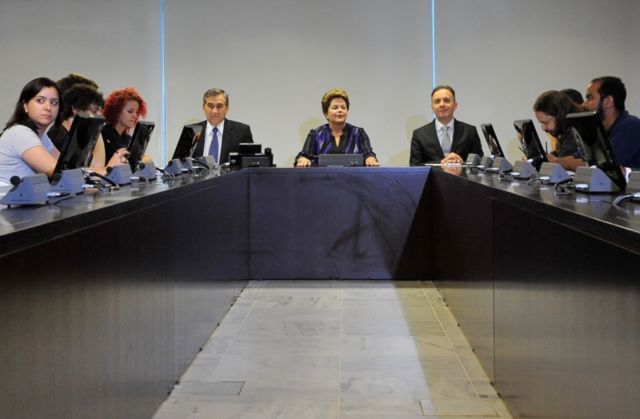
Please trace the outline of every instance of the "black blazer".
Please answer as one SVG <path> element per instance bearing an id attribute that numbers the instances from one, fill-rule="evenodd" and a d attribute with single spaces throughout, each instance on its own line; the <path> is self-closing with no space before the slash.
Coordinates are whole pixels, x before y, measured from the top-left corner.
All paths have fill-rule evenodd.
<path id="1" fill-rule="evenodd" d="M 422 165 L 426 163 L 440 163 L 444 156 L 438 137 L 436 130 L 435 120 L 430 123 L 414 130 L 411 142 L 410 165 Z M 454 119 L 454 135 L 451 147 L 451 152 L 455 152 L 465 161 L 469 153 L 473 153 L 483 156 L 482 146 L 475 126 Z"/>
<path id="2" fill-rule="evenodd" d="M 218 160 L 221 164 L 229 161 L 229 152 L 238 152 L 238 144 L 243 143 L 253 143 L 253 138 L 249 125 L 235 121 L 225 119 L 220 155 Z M 206 120 L 199 123 L 202 128 L 201 135 L 197 142 L 196 146 L 193 153 L 193 157 L 199 157 L 203 156 L 204 148 L 204 137 L 206 134 L 207 121 Z"/>

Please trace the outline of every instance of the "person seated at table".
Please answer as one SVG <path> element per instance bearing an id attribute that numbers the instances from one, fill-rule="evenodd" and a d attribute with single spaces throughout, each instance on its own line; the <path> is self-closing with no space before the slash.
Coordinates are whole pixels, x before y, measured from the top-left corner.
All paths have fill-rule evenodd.
<path id="1" fill-rule="evenodd" d="M 411 142 L 410 158 L 409 162 L 411 166 L 430 164 L 462 164 L 471 152 L 483 157 L 483 149 L 475 126 L 463 122 L 455 118 L 454 114 L 458 107 L 455 90 L 451 86 L 445 85 L 439 85 L 432 90 L 430 98 L 431 109 L 435 116 L 433 121 L 413 131 Z"/>
<path id="2" fill-rule="evenodd" d="M 201 130 L 200 134 L 196 138 L 196 144 L 193 153 L 193 157 L 200 157 L 208 155 L 212 156 L 216 164 L 228 164 L 230 153 L 239 151 L 239 144 L 244 143 L 253 143 L 253 137 L 250 126 L 244 123 L 228 119 L 226 117 L 230 109 L 228 93 L 224 90 L 219 88 L 210 88 L 203 95 L 203 104 L 202 108 L 206 119 L 200 122 Z"/>
<path id="3" fill-rule="evenodd" d="M 317 159 L 320 154 L 345 154 L 362 153 L 365 160 L 365 166 L 380 166 L 377 158 L 372 149 L 369 138 L 364 129 L 347 123 L 347 117 L 349 109 L 349 98 L 346 90 L 335 88 L 327 91 L 322 97 L 321 104 L 323 113 L 328 123 L 314 129 L 310 130 L 301 152 L 295 158 L 295 167 L 305 167 L 317 165 Z"/>
<path id="4" fill-rule="evenodd" d="M 86 77 L 78 73 L 71 73 L 66 76 L 56 81 L 60 94 L 60 96 L 66 104 L 65 95 L 68 90 L 77 85 L 81 85 L 88 86 L 97 91 L 99 88 L 98 84 L 93 80 Z M 51 126 L 47 132 L 47 134 L 57 148 L 61 150 L 65 139 L 66 140 L 68 132 L 61 124 L 56 122 Z M 95 114 L 100 114 L 105 100 L 100 92 L 101 97 L 96 107 L 92 107 Z M 64 113 L 64 109 L 61 108 L 61 113 Z"/>
<path id="5" fill-rule="evenodd" d="M 566 88 L 559 91 L 565 94 L 576 104 L 580 106 L 582 106 L 584 99 L 582 95 L 578 90 L 571 88 Z"/>
<path id="6" fill-rule="evenodd" d="M 52 176 L 60 153 L 47 135 L 46 130 L 54 121 L 59 120 L 60 115 L 59 110 L 62 103 L 57 85 L 52 79 L 40 77 L 30 81 L 23 87 L 13 113 L 7 123 L 0 137 L 0 185 L 8 185 L 12 176 L 24 177 L 40 173 Z"/>
<path id="7" fill-rule="evenodd" d="M 592 79 L 587 88 L 584 105 L 587 110 L 597 112 L 601 119 L 619 163 L 626 168 L 640 169 L 640 118 L 630 114 L 625 105 L 627 94 L 626 88 L 620 77 L 610 76 L 603 76 Z"/>
<path id="8" fill-rule="evenodd" d="M 564 169 L 568 170 L 575 171 L 577 167 L 585 165 L 577 144 L 573 138 L 569 136 L 565 136 L 566 124 L 566 115 L 571 113 L 580 112 L 583 110 L 582 106 L 576 103 L 566 94 L 559 91 L 551 90 L 543 93 L 537 98 L 533 106 L 536 118 L 545 132 L 554 139 L 556 146 L 552 152 L 547 154 L 547 159 L 552 163 L 560 164 Z"/>
<path id="9" fill-rule="evenodd" d="M 64 94 L 72 87 L 79 84 L 87 85 L 95 89 L 95 90 L 99 90 L 99 86 L 97 82 L 79 73 L 71 73 L 66 76 L 56 81 L 60 91 L 60 93 L 64 98 Z"/>
<path id="10" fill-rule="evenodd" d="M 77 113 L 82 113 L 93 116 L 100 114 L 104 101 L 102 93 L 89 85 L 83 84 L 78 84 L 69 88 L 63 95 L 63 100 L 64 106 L 61 112 L 62 123 L 56 123 L 49 128 L 47 134 L 58 149 L 62 150 L 62 148 L 68 138 L 69 132 L 74 118 Z"/>
<path id="11" fill-rule="evenodd" d="M 118 164 L 126 164 L 127 147 L 132 134 L 138 120 L 146 116 L 147 106 L 139 92 L 132 86 L 112 92 L 105 101 L 103 112 L 105 122 L 93 152 L 91 168 L 98 173 L 106 173 L 106 168 Z M 144 157 L 147 162 L 149 157 Z"/>

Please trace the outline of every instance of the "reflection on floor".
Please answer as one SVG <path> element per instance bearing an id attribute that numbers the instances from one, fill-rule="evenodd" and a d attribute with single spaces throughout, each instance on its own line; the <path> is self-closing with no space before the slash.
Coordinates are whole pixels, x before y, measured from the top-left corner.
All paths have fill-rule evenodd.
<path id="1" fill-rule="evenodd" d="M 442 301 L 440 295 L 431 282 L 351 281 L 252 281 L 245 289 L 168 398 L 156 413 L 155 419 L 194 418 L 289 418 L 293 419 L 336 418 L 353 419 L 400 418 L 511 418 L 485 375 L 456 322 Z"/>

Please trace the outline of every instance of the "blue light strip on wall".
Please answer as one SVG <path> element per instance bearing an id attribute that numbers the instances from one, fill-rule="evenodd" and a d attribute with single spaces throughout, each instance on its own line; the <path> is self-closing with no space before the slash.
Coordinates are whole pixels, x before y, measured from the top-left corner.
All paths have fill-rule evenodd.
<path id="1" fill-rule="evenodd" d="M 161 133 L 161 162 L 159 162 L 162 167 L 166 166 L 167 150 L 167 133 L 166 110 L 166 85 L 165 62 L 165 0 L 160 0 L 160 49 L 161 83 L 161 122 L 162 126 Z"/>
<path id="2" fill-rule="evenodd" d="M 435 6 L 436 0 L 431 0 L 431 13 L 432 45 L 432 89 L 437 85 L 436 78 L 436 27 L 435 10 Z"/>

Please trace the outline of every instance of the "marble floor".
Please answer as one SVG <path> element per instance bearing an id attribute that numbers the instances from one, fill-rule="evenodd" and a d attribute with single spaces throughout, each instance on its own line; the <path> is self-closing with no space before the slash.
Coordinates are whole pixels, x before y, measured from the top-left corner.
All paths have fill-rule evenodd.
<path id="1" fill-rule="evenodd" d="M 431 282 L 402 281 L 253 281 L 248 284 L 173 391 L 155 414 L 154 419 L 201 418 L 363 419 L 460 418 L 510 418 L 509 413 L 491 385 L 453 317 Z"/>

